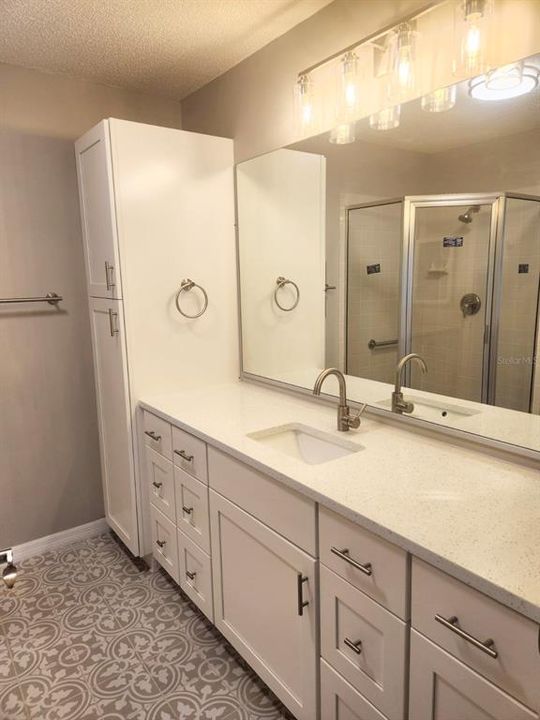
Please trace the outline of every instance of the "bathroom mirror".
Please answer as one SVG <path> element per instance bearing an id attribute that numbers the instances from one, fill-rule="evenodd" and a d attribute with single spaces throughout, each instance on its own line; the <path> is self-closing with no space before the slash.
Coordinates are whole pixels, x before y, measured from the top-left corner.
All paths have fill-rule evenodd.
<path id="1" fill-rule="evenodd" d="M 321 368 L 337 367 L 346 374 L 349 397 L 381 412 L 390 412 L 397 360 L 408 352 L 420 353 L 428 365 L 427 375 L 409 363 L 403 375 L 404 394 L 415 406 L 409 417 L 536 451 L 540 450 L 540 372 L 536 361 L 540 351 L 539 306 L 540 271 L 540 55 L 520 62 L 522 72 L 530 72 L 532 89 L 515 97 L 485 98 L 474 90 L 474 81 L 462 82 L 446 95 L 451 109 L 433 113 L 420 99 L 408 102 L 390 116 L 361 119 L 354 127 L 355 140 L 332 131 L 238 164 L 237 189 L 243 375 L 310 391 Z M 338 393 L 329 381 L 324 390 Z"/>

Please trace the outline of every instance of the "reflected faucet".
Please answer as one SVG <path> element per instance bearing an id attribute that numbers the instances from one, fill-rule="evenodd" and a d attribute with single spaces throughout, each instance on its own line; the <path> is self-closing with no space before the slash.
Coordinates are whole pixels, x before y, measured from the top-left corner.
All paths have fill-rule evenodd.
<path id="1" fill-rule="evenodd" d="M 411 414 L 414 410 L 414 404 L 411 402 L 405 401 L 401 389 L 403 369 L 409 361 L 415 360 L 420 366 L 423 374 L 427 373 L 428 369 L 424 360 L 418 353 L 410 353 L 410 354 L 403 356 L 399 361 L 396 368 L 395 385 L 394 391 L 392 394 L 392 404 L 391 406 L 392 412 L 400 414 L 405 413 Z"/>
<path id="2" fill-rule="evenodd" d="M 325 379 L 331 375 L 335 375 L 338 381 L 339 387 L 339 402 L 337 414 L 337 429 L 340 431 L 347 431 L 351 428 L 355 429 L 359 427 L 361 422 L 360 418 L 366 407 L 364 403 L 356 415 L 351 415 L 350 410 L 347 404 L 346 391 L 346 383 L 344 375 L 338 369 L 332 368 L 328 368 L 320 373 L 315 382 L 313 390 L 313 394 L 318 397 L 321 393 L 321 389 Z"/>

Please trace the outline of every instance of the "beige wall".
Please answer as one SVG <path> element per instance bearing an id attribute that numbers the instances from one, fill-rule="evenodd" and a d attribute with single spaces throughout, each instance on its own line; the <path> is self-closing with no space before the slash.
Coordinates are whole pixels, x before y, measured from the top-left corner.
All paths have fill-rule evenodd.
<path id="1" fill-rule="evenodd" d="M 298 72 L 325 57 L 426 5 L 425 0 L 336 0 L 334 2 L 209 84 L 182 101 L 182 121 L 184 129 L 226 136 L 234 138 L 236 159 L 241 160 L 298 141 L 294 116 L 293 88 Z"/>
<path id="2" fill-rule="evenodd" d="M 65 296 L 58 311 L 46 305 L 0 306 L 0 547 L 15 545 L 100 518 L 104 514 L 102 496 L 91 349 L 74 154 L 72 140 L 103 117 L 116 116 L 156 124 L 180 125 L 179 105 L 167 100 L 0 64 L 0 296 L 36 295 L 53 290 Z"/>

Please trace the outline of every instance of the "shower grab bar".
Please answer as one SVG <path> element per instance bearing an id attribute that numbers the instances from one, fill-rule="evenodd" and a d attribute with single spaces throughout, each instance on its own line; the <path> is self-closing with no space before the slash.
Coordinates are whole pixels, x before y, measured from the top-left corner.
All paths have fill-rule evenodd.
<path id="1" fill-rule="evenodd" d="M 0 298 L 0 304 L 27 303 L 42 302 L 46 302 L 52 305 L 56 305 L 63 300 L 63 296 L 61 296 L 54 292 L 49 292 L 46 296 L 40 297 L 26 297 L 4 298 Z"/>
<path id="2" fill-rule="evenodd" d="M 379 347 L 387 347 L 399 344 L 398 343 L 398 339 L 378 341 L 374 339 L 370 339 L 368 343 L 368 349 L 372 350 Z"/>

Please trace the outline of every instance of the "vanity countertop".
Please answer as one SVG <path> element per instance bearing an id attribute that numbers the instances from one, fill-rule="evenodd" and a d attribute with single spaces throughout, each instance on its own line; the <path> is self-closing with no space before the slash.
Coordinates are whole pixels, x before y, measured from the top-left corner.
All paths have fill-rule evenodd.
<path id="1" fill-rule="evenodd" d="M 247 383 L 236 383 L 143 399 L 142 406 L 237 458 L 334 510 L 510 607 L 540 623 L 540 470 L 531 465 L 527 466 L 429 436 L 399 428 L 392 423 L 363 418 L 360 429 L 346 433 L 336 431 L 336 408 Z M 322 464 L 312 466 L 247 437 L 248 433 L 290 423 L 301 423 L 364 446 L 362 451 Z"/>

